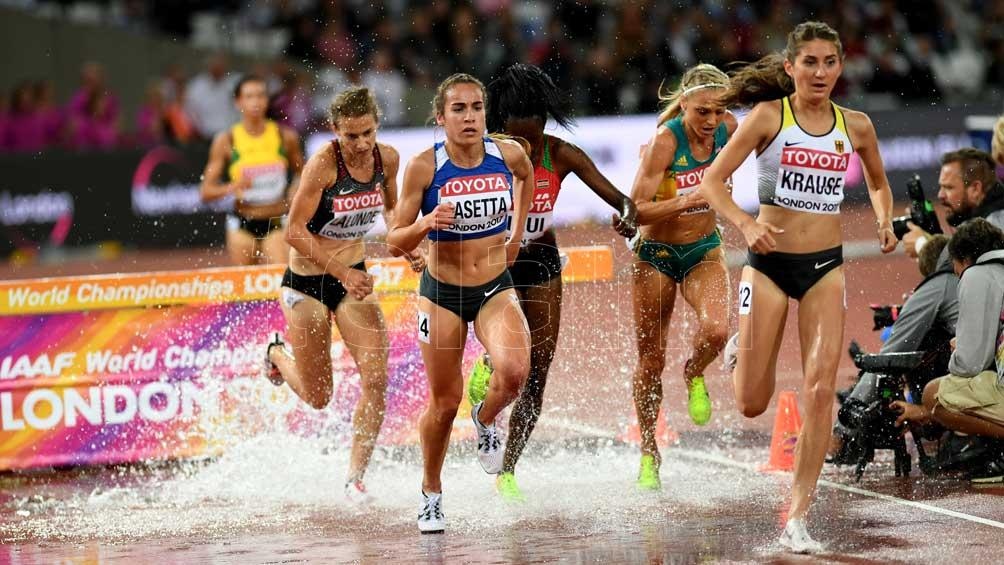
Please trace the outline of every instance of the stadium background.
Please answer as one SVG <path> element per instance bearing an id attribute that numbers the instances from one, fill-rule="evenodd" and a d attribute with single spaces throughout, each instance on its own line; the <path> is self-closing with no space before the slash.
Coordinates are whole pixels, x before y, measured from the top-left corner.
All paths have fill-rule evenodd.
<path id="1" fill-rule="evenodd" d="M 636 148 L 648 138 L 660 84 L 673 85 L 685 67 L 700 61 L 721 65 L 754 58 L 783 46 L 787 30 L 808 16 L 824 19 L 839 29 L 848 58 L 834 97 L 843 104 L 871 112 L 895 195 L 903 198 L 905 179 L 916 171 L 933 188 L 937 158 L 945 151 L 968 143 L 967 130 L 987 126 L 977 118 L 999 114 L 1004 81 L 1004 0 L 960 2 L 853 1 L 835 7 L 826 2 L 553 2 L 486 0 L 467 2 L 385 2 L 294 0 L 237 2 L 145 1 L 57 2 L 7 0 L 0 3 L 0 48 L 5 52 L 0 79 L 0 165 L 7 174 L 0 192 L 0 223 L 8 236 L 0 240 L 0 253 L 24 262 L 54 248 L 83 247 L 92 254 L 95 243 L 112 242 L 103 249 L 220 245 L 220 223 L 227 201 L 209 208 L 198 202 L 196 187 L 211 135 L 238 117 L 228 98 L 199 106 L 199 94 L 225 92 L 244 71 L 267 78 L 276 119 L 296 129 L 311 150 L 327 135 L 326 108 L 333 94 L 351 82 L 372 86 L 383 108 L 384 141 L 418 148 L 435 140 L 434 130 L 394 131 L 425 125 L 434 84 L 453 71 L 468 71 L 486 81 L 515 60 L 542 65 L 571 98 L 582 123 L 570 137 L 582 145 L 622 190 L 628 193 L 636 164 Z M 561 223 L 606 217 L 601 203 L 574 181 L 557 212 Z M 865 192 L 852 190 L 848 198 L 860 202 Z M 589 116 L 639 116 L 592 121 Z"/>

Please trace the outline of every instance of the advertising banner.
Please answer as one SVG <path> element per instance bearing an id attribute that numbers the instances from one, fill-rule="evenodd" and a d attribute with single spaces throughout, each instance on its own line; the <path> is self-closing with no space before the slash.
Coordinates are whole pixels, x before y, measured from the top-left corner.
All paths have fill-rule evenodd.
<path id="1" fill-rule="evenodd" d="M 234 203 L 226 199 L 207 205 L 199 201 L 199 181 L 208 153 L 207 145 L 195 144 L 190 146 L 80 153 L 55 150 L 33 155 L 0 155 L 0 168 L 5 172 L 0 194 L 0 256 L 21 247 L 89 245 L 105 241 L 118 241 L 129 247 L 162 247 L 222 245 L 224 234 L 224 214 Z M 934 196 L 940 157 L 945 152 L 982 142 L 971 122 L 972 138 L 965 117 L 984 113 L 995 115 L 997 108 L 970 106 L 960 111 L 949 108 L 931 107 L 871 112 L 887 176 L 898 200 L 906 199 L 906 181 L 918 172 L 929 196 Z M 596 163 L 598 167 L 622 192 L 629 193 L 639 164 L 640 151 L 656 131 L 655 116 L 582 117 L 571 131 L 549 126 L 547 132 L 579 145 Z M 587 220 L 608 223 L 611 209 L 572 174 L 564 183 L 554 212 L 556 226 Z M 404 162 L 444 138 L 441 131 L 433 128 L 381 129 L 380 140 L 397 148 Z M 758 206 L 755 163 L 751 157 L 734 174 L 734 198 L 751 212 Z M 863 171 L 855 154 L 851 159 L 846 192 L 847 201 L 867 202 Z M 307 155 L 313 154 L 331 140 L 331 132 L 322 132 L 305 137 Z M 383 234 L 382 217 L 373 235 Z"/>
<path id="2" fill-rule="evenodd" d="M 320 412 L 304 405 L 286 386 L 275 388 L 261 375 L 265 346 L 274 332 L 284 332 L 285 321 L 276 299 L 284 267 L 270 266 L 2 282 L 0 290 L 0 469 L 21 469 L 45 466 L 111 463 L 215 454 L 252 435 L 277 429 L 320 435 L 349 444 L 351 412 L 359 395 L 358 374 L 352 358 L 334 330 L 332 349 L 334 392 L 331 404 Z M 375 278 L 375 295 L 384 314 L 390 342 L 386 418 L 379 442 L 387 444 L 417 443 L 417 419 L 426 401 L 426 383 L 416 335 L 417 276 L 402 259 L 367 259 L 367 269 Z M 566 249 L 569 259 L 563 275 L 567 282 L 613 279 L 612 251 L 607 246 Z M 481 349 L 471 335 L 465 353 L 465 369 Z"/>
<path id="3" fill-rule="evenodd" d="M 233 202 L 224 200 L 208 205 L 201 203 L 199 195 L 199 180 L 208 152 L 208 146 L 193 145 L 183 148 L 163 146 L 147 150 L 126 150 L 80 153 L 54 150 L 35 155 L 0 155 L 0 167 L 4 172 L 4 182 L 0 189 L 0 240 L 6 239 L 12 248 L 47 246 L 91 245 L 106 241 L 118 241 L 130 246 L 158 248 L 222 244 L 224 235 L 223 213 L 232 207 Z"/>

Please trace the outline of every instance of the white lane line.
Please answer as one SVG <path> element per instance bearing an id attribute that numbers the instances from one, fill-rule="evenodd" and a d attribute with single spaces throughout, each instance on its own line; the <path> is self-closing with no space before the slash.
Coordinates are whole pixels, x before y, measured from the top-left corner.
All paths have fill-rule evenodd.
<path id="1" fill-rule="evenodd" d="M 947 509 L 921 502 L 909 500 L 856 487 L 821 479 L 817 483 L 822 486 L 919 509 L 1001 529 L 1004 529 L 1004 523 L 997 521 Z M 688 458 L 714 463 L 759 474 L 755 466 L 751 464 L 732 460 L 726 457 L 714 453 L 695 451 L 688 449 L 674 448 L 673 452 Z M 585 435 L 607 439 L 615 439 L 616 435 L 609 430 L 565 419 L 552 419 L 548 423 L 558 428 Z"/>
<path id="2" fill-rule="evenodd" d="M 821 479 L 818 484 L 823 486 L 885 501 L 925 510 L 997 528 L 1004 529 L 1004 523 L 915 501 L 908 500 L 856 487 Z M 686 457 L 733 467 L 752 472 L 758 472 L 754 466 L 750 464 L 734 461 L 720 455 L 683 449 L 676 449 L 675 452 Z"/>

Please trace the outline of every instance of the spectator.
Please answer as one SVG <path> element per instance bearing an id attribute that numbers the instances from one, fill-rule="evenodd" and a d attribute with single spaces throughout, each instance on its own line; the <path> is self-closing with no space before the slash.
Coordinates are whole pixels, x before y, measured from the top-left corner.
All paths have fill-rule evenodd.
<path id="1" fill-rule="evenodd" d="M 171 63 L 166 67 L 163 75 L 160 80 L 160 87 L 165 103 L 174 103 L 183 104 L 183 96 L 188 80 L 183 68 L 178 63 Z"/>
<path id="2" fill-rule="evenodd" d="M 175 141 L 179 143 L 186 143 L 195 137 L 194 128 L 190 119 L 182 104 L 181 99 L 174 99 L 176 100 L 166 101 L 165 116 L 167 122 L 169 136 Z M 183 95 L 185 91 L 185 87 L 183 84 L 179 92 Z"/>
<path id="3" fill-rule="evenodd" d="M 119 142 L 119 105 L 118 98 L 110 92 L 105 84 L 104 68 L 98 63 L 90 62 L 84 64 L 81 73 L 81 86 L 71 99 L 69 106 L 69 146 L 79 149 L 111 149 Z"/>
<path id="4" fill-rule="evenodd" d="M 317 21 L 311 14 L 295 12 L 290 8 L 280 8 L 279 22 L 289 29 L 291 33 L 290 41 L 284 54 L 302 62 L 318 59 L 318 54 L 314 44 L 318 31 Z M 283 6 L 290 6 L 292 2 L 284 2 Z"/>
<path id="5" fill-rule="evenodd" d="M 597 46 L 589 52 L 589 63 L 584 76 L 586 86 L 585 90 L 587 97 L 586 104 L 587 112 L 594 115 L 608 115 L 617 113 L 619 109 L 619 93 L 620 85 L 615 70 L 613 57 L 603 46 Z"/>
<path id="6" fill-rule="evenodd" d="M 283 75 L 282 87 L 275 95 L 270 104 L 271 115 L 274 120 L 293 129 L 303 136 L 311 122 L 312 109 L 310 93 L 304 75 L 291 67 L 287 67 Z"/>
<path id="7" fill-rule="evenodd" d="M 453 72 L 471 72 L 476 70 L 482 73 L 489 70 L 489 65 L 486 59 L 486 43 L 480 35 L 480 24 L 474 11 L 470 6 L 461 5 L 453 8 L 450 24 L 450 46 L 449 51 L 454 58 Z"/>
<path id="8" fill-rule="evenodd" d="M 432 88 L 442 76 L 448 75 L 451 67 L 444 57 L 444 52 L 436 49 L 436 40 L 433 35 L 432 20 L 428 10 L 417 8 L 410 13 L 411 27 L 409 31 L 402 50 L 402 59 L 405 72 L 410 81 L 426 88 Z"/>
<path id="9" fill-rule="evenodd" d="M 546 29 L 541 38 L 531 48 L 529 58 L 531 63 L 541 68 L 555 83 L 561 89 L 568 91 L 572 89 L 574 75 L 573 71 L 575 63 L 573 57 L 575 48 L 562 31 L 562 23 L 553 15 L 548 22 Z"/>
<path id="10" fill-rule="evenodd" d="M 254 0 L 218 7 L 239 25 L 257 29 L 286 28 L 290 38 L 284 54 L 302 65 L 322 64 L 309 72 L 322 75 L 313 115 L 322 117 L 334 92 L 360 80 L 379 50 L 388 50 L 411 87 L 429 88 L 455 70 L 477 70 L 486 80 L 513 61 L 526 60 L 543 68 L 561 88 L 575 94 L 580 113 L 653 110 L 658 82 L 675 83 L 684 68 L 702 61 L 718 65 L 753 60 L 784 45 L 786 32 L 797 21 L 817 18 L 835 25 L 844 41 L 845 70 L 835 90 L 838 96 L 864 94 L 890 108 L 900 100 L 937 100 L 943 95 L 955 100 L 992 99 L 1004 85 L 1004 1 L 969 2 L 878 0 L 837 4 L 814 1 L 739 2 L 734 0 L 696 0 L 680 3 L 561 0 L 551 3 L 522 0 L 447 0 L 376 2 L 361 0 Z M 225 61 L 220 76 L 205 72 L 193 80 L 191 98 L 184 103 L 201 137 L 208 138 L 238 117 L 229 100 L 235 77 L 226 75 Z M 121 0 L 121 25 L 189 35 L 191 14 L 202 4 L 191 0 L 167 0 L 155 3 Z M 164 83 L 164 104 L 172 104 L 184 74 L 173 64 Z M 590 51 L 602 44 L 612 55 L 612 61 Z M 602 59 L 603 69 L 585 70 L 590 59 Z M 613 106 L 591 102 L 597 95 L 618 102 Z M 266 72 L 271 94 L 282 88 Z"/>
<path id="11" fill-rule="evenodd" d="M 8 95 L 6 92 L 0 91 L 0 152 L 7 151 L 6 144 L 10 105 L 10 100 Z"/>
<path id="12" fill-rule="evenodd" d="M 342 69 L 347 69 L 354 66 L 357 62 L 357 46 L 352 34 L 345 24 L 345 17 L 331 17 L 322 27 L 315 40 L 315 49 L 320 59 L 323 63 L 335 66 Z"/>
<path id="13" fill-rule="evenodd" d="M 398 126 L 404 124 L 405 114 L 405 105 L 404 100 L 407 90 L 406 80 L 395 64 L 393 52 L 387 46 L 381 46 L 374 51 L 367 66 L 367 70 L 362 74 L 362 84 L 370 89 L 377 98 L 378 105 L 384 112 L 382 122 L 390 126 Z"/>
<path id="14" fill-rule="evenodd" d="M 10 106 L 7 116 L 6 136 L 3 145 L 6 150 L 14 152 L 37 152 L 45 148 L 45 137 L 43 128 L 36 112 L 35 104 L 34 91 L 30 82 L 22 82 L 12 91 Z"/>
<path id="15" fill-rule="evenodd" d="M 136 125 L 135 140 L 140 146 L 147 147 L 153 146 L 163 142 L 167 136 L 166 112 L 163 93 L 158 84 L 154 83 L 149 85 L 146 90 L 146 96 L 143 104 L 138 110 L 136 116 Z"/>
<path id="16" fill-rule="evenodd" d="M 210 56 L 206 62 L 206 70 L 192 78 L 186 89 L 184 97 L 184 108 L 198 136 L 210 140 L 216 133 L 226 130 L 239 119 L 233 100 L 234 94 L 233 90 L 239 77 L 228 71 L 228 60 L 225 54 L 218 53 Z"/>
<path id="17" fill-rule="evenodd" d="M 927 35 L 917 35 L 911 44 L 911 48 L 908 52 L 909 67 L 904 85 L 894 91 L 905 99 L 915 99 L 938 100 L 941 96 L 931 63 L 934 56 L 933 40 Z"/>
<path id="18" fill-rule="evenodd" d="M 51 147 L 61 144 L 65 127 L 66 115 L 65 109 L 59 106 L 55 100 L 55 90 L 52 81 L 48 79 L 44 79 L 34 82 L 35 109 L 42 128 L 46 146 Z"/>

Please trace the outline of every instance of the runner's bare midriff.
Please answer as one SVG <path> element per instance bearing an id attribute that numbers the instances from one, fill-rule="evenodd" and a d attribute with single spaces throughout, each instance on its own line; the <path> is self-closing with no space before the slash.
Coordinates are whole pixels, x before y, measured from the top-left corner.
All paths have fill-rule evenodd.
<path id="1" fill-rule="evenodd" d="M 484 284 L 498 277 L 506 268 L 505 242 L 507 237 L 503 232 L 497 235 L 481 238 L 450 242 L 445 241 L 433 242 L 430 246 L 429 267 L 431 276 L 444 283 L 460 286 L 475 286 Z"/>
<path id="2" fill-rule="evenodd" d="M 712 233 L 716 227 L 716 215 L 712 212 L 699 214 L 684 215 L 659 223 L 642 227 L 643 239 L 678 245 L 692 243 Z"/>
<path id="3" fill-rule="evenodd" d="M 789 253 L 811 253 L 839 246 L 842 242 L 840 214 L 817 214 L 792 210 L 770 205 L 761 205 L 758 219 L 783 229 L 784 233 L 772 233 L 777 245 L 775 251 Z"/>
<path id="4" fill-rule="evenodd" d="M 238 200 L 235 204 L 235 210 L 239 215 L 249 219 L 264 219 L 277 218 L 282 216 L 288 212 L 288 206 L 286 200 L 281 200 L 272 204 L 262 205 L 252 205 L 244 203 Z"/>
<path id="5" fill-rule="evenodd" d="M 335 253 L 334 260 L 345 266 L 352 266 L 363 260 L 365 256 L 365 249 L 363 240 L 334 240 L 322 238 L 316 238 L 312 245 L 318 246 L 327 253 Z M 312 259 L 302 254 L 294 248 L 290 248 L 290 269 L 297 274 L 310 276 L 323 274 L 327 271 L 323 265 L 319 265 Z"/>

